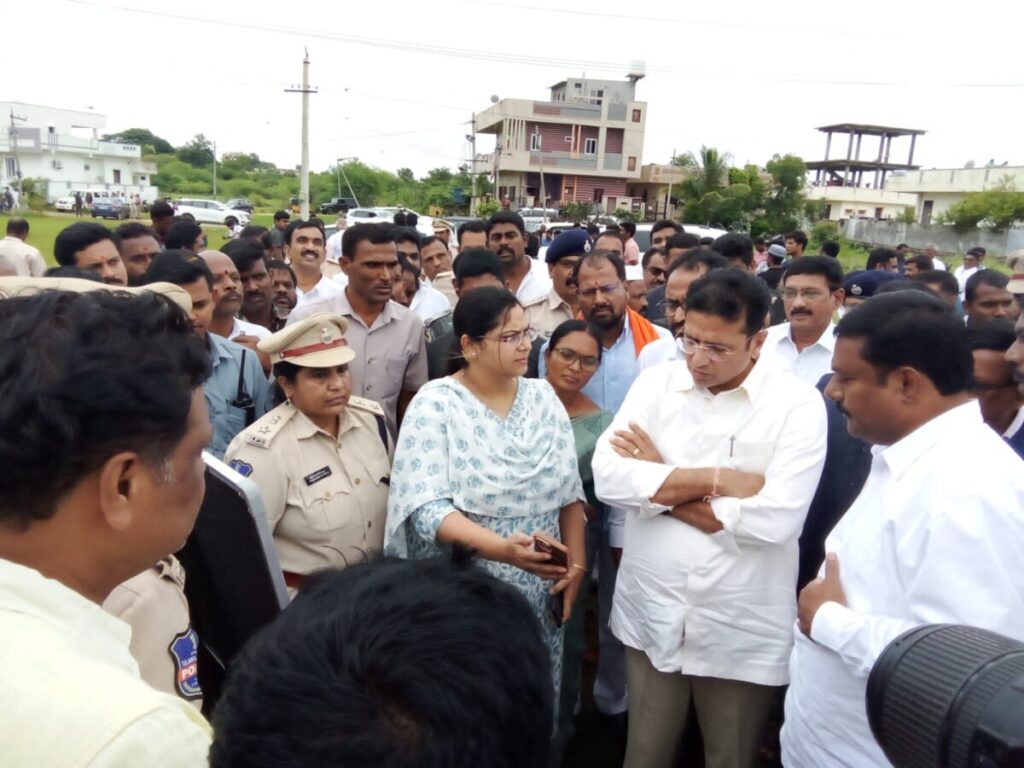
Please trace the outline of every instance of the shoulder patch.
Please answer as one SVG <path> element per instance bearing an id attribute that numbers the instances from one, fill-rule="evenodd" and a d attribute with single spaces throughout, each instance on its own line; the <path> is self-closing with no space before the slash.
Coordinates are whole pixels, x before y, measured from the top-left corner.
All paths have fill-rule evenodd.
<path id="1" fill-rule="evenodd" d="M 378 402 L 368 399 L 360 397 L 352 396 L 349 401 L 349 406 L 370 412 L 375 415 L 384 416 L 385 412 Z"/>
<path id="2" fill-rule="evenodd" d="M 228 465 L 243 477 L 250 477 L 253 472 L 253 468 L 251 464 L 234 458 Z"/>
<path id="3" fill-rule="evenodd" d="M 263 448 L 268 448 L 278 433 L 292 418 L 296 412 L 294 406 L 283 404 L 269 412 L 248 428 L 244 433 L 246 443 L 252 445 Z M 236 470 L 244 476 L 248 476 L 243 472 Z M 250 465 L 249 469 L 251 474 L 252 469 Z"/>
<path id="4" fill-rule="evenodd" d="M 201 698 L 203 694 L 198 677 L 198 637 L 190 625 L 187 630 L 175 636 L 168 647 L 168 651 L 175 665 L 175 687 L 179 695 L 186 700 L 192 700 Z"/>

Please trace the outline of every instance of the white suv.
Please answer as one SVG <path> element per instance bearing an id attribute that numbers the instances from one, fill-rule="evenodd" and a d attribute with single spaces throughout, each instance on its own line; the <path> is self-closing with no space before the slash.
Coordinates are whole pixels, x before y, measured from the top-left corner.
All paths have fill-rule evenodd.
<path id="1" fill-rule="evenodd" d="M 244 211 L 232 209 L 217 201 L 202 199 L 179 199 L 174 204 L 176 215 L 181 216 L 188 216 L 198 223 L 219 224 L 224 225 L 229 216 L 234 217 L 243 227 L 250 222 L 250 215 Z"/>

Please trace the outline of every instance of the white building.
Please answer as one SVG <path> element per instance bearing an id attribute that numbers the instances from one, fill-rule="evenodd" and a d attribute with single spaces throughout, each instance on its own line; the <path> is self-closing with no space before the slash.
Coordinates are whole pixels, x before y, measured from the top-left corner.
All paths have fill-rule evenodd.
<path id="1" fill-rule="evenodd" d="M 0 119 L 7 125 L 0 133 L 0 186 L 16 187 L 19 165 L 22 179 L 41 178 L 48 181 L 47 198 L 50 202 L 77 192 L 109 195 L 115 192 L 127 197 L 139 193 L 145 202 L 151 202 L 158 197 L 158 188 L 152 185 L 152 178 L 157 172 L 156 164 L 143 161 L 140 146 L 98 140 L 106 126 L 106 116 L 89 111 L 78 111 L 14 102 L 0 102 Z M 11 113 L 25 120 L 15 120 L 13 131 L 11 127 Z"/>
<path id="2" fill-rule="evenodd" d="M 936 217 L 944 213 L 954 204 L 964 199 L 967 194 L 989 190 L 1001 186 L 1011 186 L 1020 191 L 1024 191 L 1024 166 L 990 165 L 982 167 L 974 167 L 916 170 L 891 175 L 885 188 L 889 191 L 915 196 L 916 221 L 924 225 L 932 223 Z"/>

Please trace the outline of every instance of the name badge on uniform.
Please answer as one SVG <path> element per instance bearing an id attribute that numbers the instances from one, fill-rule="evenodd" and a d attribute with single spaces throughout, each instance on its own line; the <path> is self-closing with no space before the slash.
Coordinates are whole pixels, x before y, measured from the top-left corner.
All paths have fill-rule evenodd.
<path id="1" fill-rule="evenodd" d="M 332 470 L 327 466 L 326 466 L 308 475 L 303 478 L 307 486 L 310 486 L 332 475 Z"/>
<path id="2" fill-rule="evenodd" d="M 168 650 L 174 662 L 175 668 L 175 686 L 180 696 L 188 701 L 200 698 L 203 694 L 199 681 L 197 672 L 198 652 L 198 638 L 191 625 L 187 630 L 175 636 L 169 645 Z"/>

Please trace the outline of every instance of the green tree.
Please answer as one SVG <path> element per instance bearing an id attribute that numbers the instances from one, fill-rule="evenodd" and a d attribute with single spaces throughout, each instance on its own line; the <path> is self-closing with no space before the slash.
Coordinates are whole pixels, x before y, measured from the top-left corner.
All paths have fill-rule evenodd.
<path id="1" fill-rule="evenodd" d="M 567 221 L 578 222 L 586 220 L 590 214 L 591 210 L 591 205 L 584 202 L 570 202 L 563 207 L 562 214 Z"/>
<path id="2" fill-rule="evenodd" d="M 1016 191 L 1014 185 L 1004 182 L 995 188 L 966 195 L 962 200 L 952 206 L 938 218 L 939 223 L 951 225 L 957 233 L 965 233 L 982 227 L 1001 232 L 1019 222 L 1024 222 L 1024 193 Z"/>
<path id="3" fill-rule="evenodd" d="M 764 203 L 764 222 L 767 231 L 782 233 L 794 230 L 799 226 L 805 200 L 803 192 L 807 173 L 806 165 L 801 158 L 789 154 L 782 156 L 776 154 L 766 164 L 766 170 L 771 177 L 771 184 L 767 192 Z"/>
<path id="4" fill-rule="evenodd" d="M 100 139 L 104 141 L 135 144 L 143 148 L 144 153 L 149 148 L 149 153 L 168 154 L 174 153 L 175 149 L 168 141 L 154 134 L 149 129 L 139 128 L 131 128 L 116 133 L 104 134 Z"/>
<path id="5" fill-rule="evenodd" d="M 720 189 L 729 183 L 729 165 L 732 159 L 730 153 L 721 153 L 715 148 L 702 145 L 698 154 L 695 158 L 692 153 L 688 153 L 688 159 L 682 167 L 690 168 L 693 173 L 680 184 L 683 196 L 688 200 L 698 200 L 709 193 Z"/>
<path id="6" fill-rule="evenodd" d="M 195 135 L 191 141 L 179 148 L 176 153 L 177 157 L 184 162 L 195 167 L 203 167 L 208 165 L 212 166 L 214 155 L 212 143 L 201 133 Z"/>

